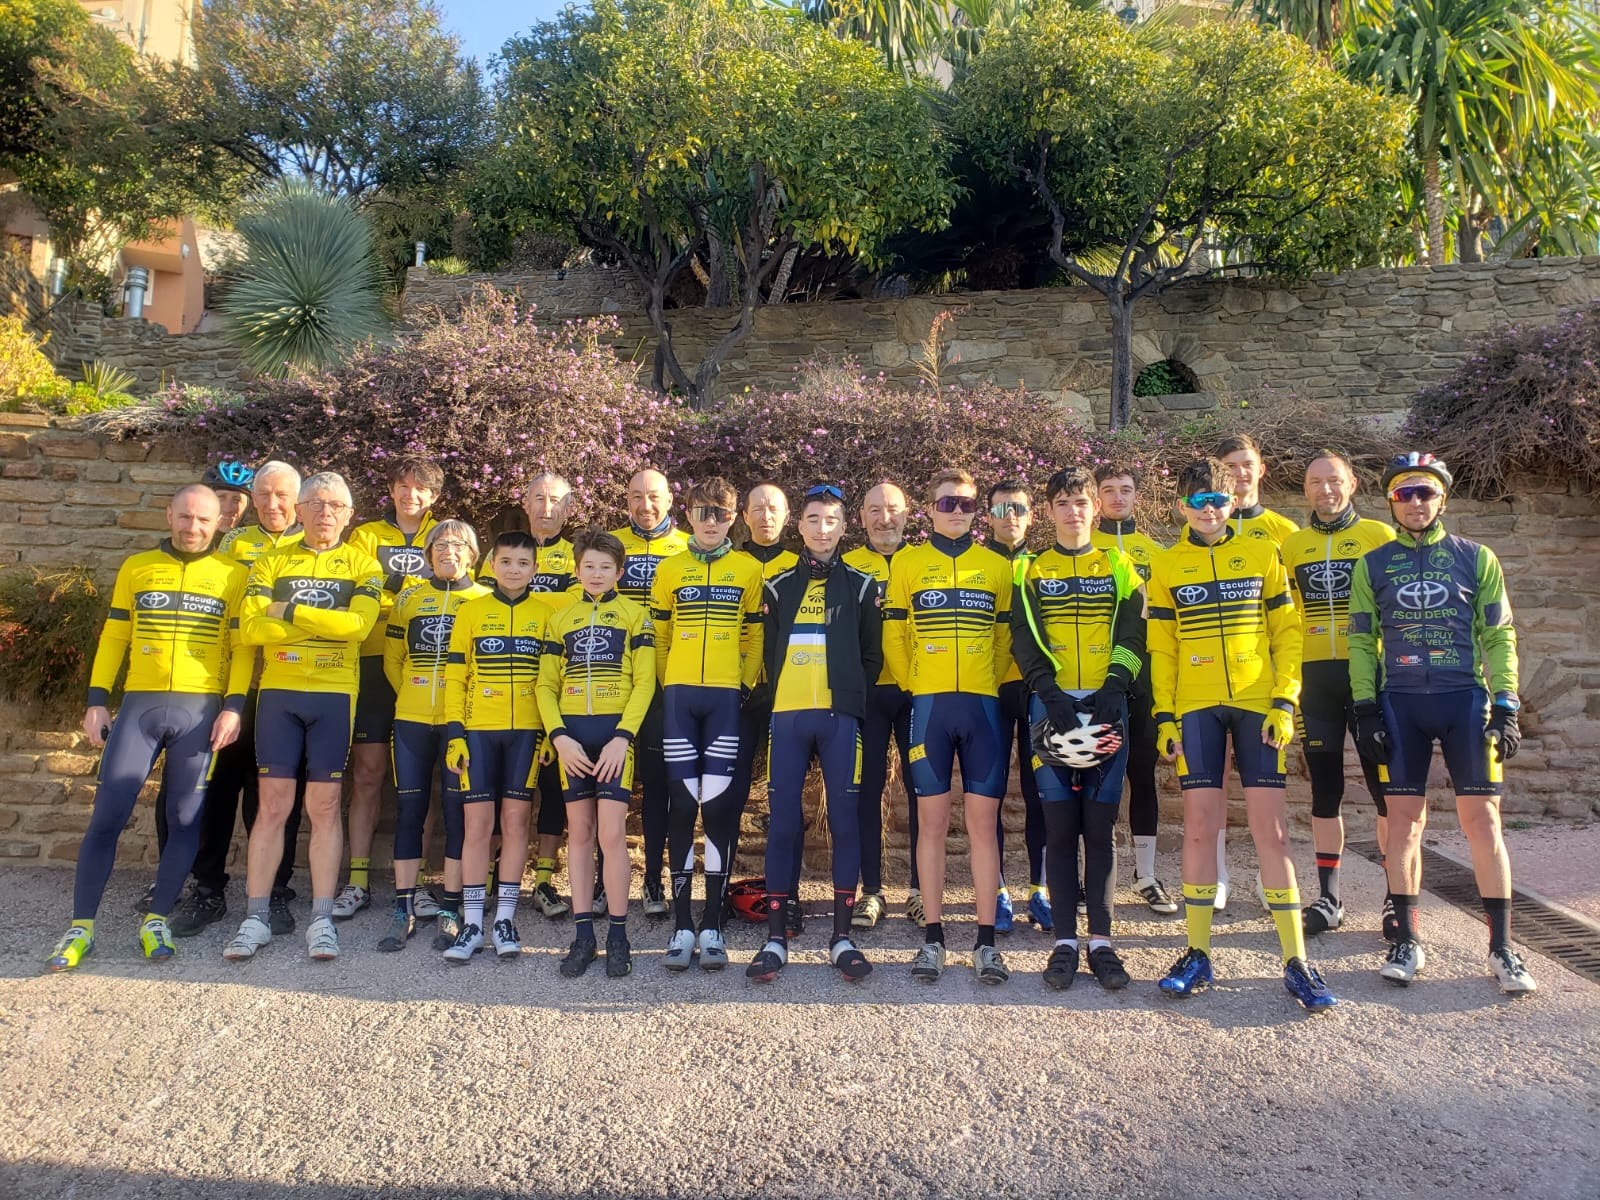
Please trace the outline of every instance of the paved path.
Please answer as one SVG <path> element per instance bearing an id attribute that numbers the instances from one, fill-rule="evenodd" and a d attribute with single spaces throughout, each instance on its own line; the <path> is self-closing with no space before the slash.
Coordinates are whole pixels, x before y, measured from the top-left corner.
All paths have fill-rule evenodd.
<path id="1" fill-rule="evenodd" d="M 1181 921 L 1144 920 L 1130 904 L 1119 908 L 1133 988 L 1106 995 L 1084 974 L 1066 995 L 1040 985 L 1048 938 L 1020 928 L 1006 944 L 1015 975 L 1008 987 L 982 988 L 962 964 L 931 988 L 907 977 L 915 932 L 898 918 L 867 942 L 878 972 L 853 988 L 821 964 L 826 916 L 813 916 L 794 963 L 772 987 L 747 985 L 740 968 L 759 943 L 751 927 L 735 930 L 733 970 L 671 978 L 659 966 L 664 934 L 635 919 L 636 975 L 563 981 L 555 968 L 569 930 L 525 911 L 522 961 L 448 968 L 420 943 L 401 956 L 373 952 L 383 918 L 370 911 L 342 929 L 346 956 L 332 966 L 307 963 L 299 938 L 282 939 L 243 967 L 220 960 L 226 929 L 215 927 L 159 969 L 138 959 L 130 907 L 143 880 L 120 874 L 102 914 L 102 948 L 78 974 L 41 977 L 37 969 L 66 912 L 67 875 L 38 869 L 0 869 L 0 906 L 15 922 L 0 958 L 0 1196 L 315 1198 L 666 1197 L 1202 1196 L 1306 1198 L 1515 1196 L 1591 1200 L 1600 1193 L 1600 989 L 1534 956 L 1541 993 L 1513 1003 L 1484 974 L 1482 923 L 1430 898 L 1423 922 L 1432 950 L 1426 977 L 1405 991 L 1378 980 L 1377 868 L 1349 860 L 1353 922 L 1312 949 L 1344 1003 L 1336 1012 L 1308 1018 L 1283 993 L 1269 921 L 1247 894 L 1221 920 L 1218 990 L 1183 1004 L 1163 1001 L 1153 983 L 1181 945 Z M 970 925 L 955 924 L 952 947 L 970 946 Z M 1252 872 L 1239 847 L 1236 880 Z"/>

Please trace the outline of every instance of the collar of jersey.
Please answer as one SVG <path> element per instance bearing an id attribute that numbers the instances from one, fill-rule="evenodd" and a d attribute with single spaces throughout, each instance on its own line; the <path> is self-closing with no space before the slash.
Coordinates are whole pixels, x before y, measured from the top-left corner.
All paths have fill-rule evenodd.
<path id="1" fill-rule="evenodd" d="M 407 544 L 409 544 L 410 538 L 422 536 L 427 532 L 432 516 L 431 508 L 423 514 L 416 533 L 411 535 L 406 535 L 399 525 L 395 514 L 391 512 L 380 519 L 391 526 L 402 536 L 407 538 Z"/>
<path id="2" fill-rule="evenodd" d="M 1053 545 L 1053 549 L 1059 554 L 1070 557 L 1076 557 L 1093 552 L 1096 548 L 1091 543 L 1075 549 L 1064 546 L 1057 540 Z"/>
<path id="3" fill-rule="evenodd" d="M 1414 547 L 1418 545 L 1430 545 L 1443 539 L 1447 535 L 1440 517 L 1418 535 L 1397 525 L 1396 530 L 1397 538 L 1405 544 Z"/>
<path id="4" fill-rule="evenodd" d="M 1014 561 L 1019 557 L 1029 555 L 1027 544 L 1025 540 L 1013 548 L 1009 548 L 996 541 L 991 544 L 991 548 L 1009 561 Z"/>
<path id="5" fill-rule="evenodd" d="M 1111 535 L 1127 535 L 1136 532 L 1136 519 L 1131 517 L 1124 520 L 1119 520 L 1103 516 L 1099 519 L 1098 526 L 1099 532 Z"/>
<path id="6" fill-rule="evenodd" d="M 1197 538 L 1193 529 L 1186 527 L 1183 539 L 1185 543 L 1199 548 L 1213 550 L 1230 541 L 1236 536 L 1236 531 L 1231 527 L 1226 527 L 1222 537 L 1216 542 L 1208 545 Z"/>
<path id="7" fill-rule="evenodd" d="M 204 550 L 196 552 L 188 552 L 177 550 L 170 537 L 161 540 L 160 549 L 171 556 L 186 564 L 196 562 L 212 553 L 210 547 Z"/>
<path id="8" fill-rule="evenodd" d="M 254 528 L 263 538 L 272 540 L 276 542 L 293 536 L 297 534 L 303 534 L 303 527 L 297 523 L 293 522 L 280 532 L 276 533 L 267 530 L 259 522 L 246 528 Z"/>
<path id="9" fill-rule="evenodd" d="M 473 581 L 469 573 L 456 579 L 447 581 L 434 577 L 429 577 L 427 582 L 437 590 L 444 592 L 461 589 L 473 585 Z"/>
<path id="10" fill-rule="evenodd" d="M 513 599 L 507 596 L 497 582 L 492 590 L 494 596 L 502 602 L 509 606 L 513 606 L 526 600 L 535 594 L 530 588 L 524 591 L 520 597 Z"/>
<path id="11" fill-rule="evenodd" d="M 597 606 L 601 604 L 612 602 L 617 599 L 618 593 L 616 589 L 612 588 L 603 593 L 598 597 L 591 597 L 585 590 L 583 593 L 584 600 Z"/>
<path id="12" fill-rule="evenodd" d="M 540 549 L 545 549 L 557 546 L 564 540 L 560 531 L 548 539 L 542 540 L 535 535 L 530 534 L 535 542 L 536 547 Z"/>
<path id="13" fill-rule="evenodd" d="M 785 549 L 781 541 L 775 542 L 770 545 L 761 545 L 749 539 L 742 548 L 743 551 L 763 563 L 769 563 L 784 553 Z"/>
<path id="14" fill-rule="evenodd" d="M 698 561 L 705 563 L 712 563 L 718 561 L 732 551 L 732 544 L 730 540 L 726 539 L 717 547 L 711 550 L 702 549 L 692 538 L 688 547 L 689 553 Z"/>
<path id="15" fill-rule="evenodd" d="M 958 557 L 973 545 L 973 537 L 970 531 L 958 539 L 951 539 L 934 532 L 929 534 L 929 544 L 941 552 L 952 557 Z"/>
<path id="16" fill-rule="evenodd" d="M 1231 518 L 1252 519 L 1262 516 L 1267 510 L 1260 502 L 1247 508 L 1236 507 L 1231 514 Z"/>
<path id="17" fill-rule="evenodd" d="M 1319 533 L 1330 533 L 1339 532 L 1352 526 L 1360 519 L 1352 504 L 1331 521 L 1325 522 L 1313 512 L 1310 518 L 1310 526 Z"/>
<path id="18" fill-rule="evenodd" d="M 675 526 L 674 520 L 670 515 L 652 530 L 645 530 L 630 519 L 629 525 L 633 533 L 642 540 L 649 541 L 655 540 L 665 536 L 674 530 Z"/>

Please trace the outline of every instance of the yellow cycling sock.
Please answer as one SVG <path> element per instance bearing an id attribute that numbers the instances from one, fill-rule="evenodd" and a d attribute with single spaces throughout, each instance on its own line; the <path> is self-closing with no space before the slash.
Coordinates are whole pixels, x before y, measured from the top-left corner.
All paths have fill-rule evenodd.
<path id="1" fill-rule="evenodd" d="M 1030 899 L 1036 896 L 1044 895 L 1046 892 L 1046 888 L 1044 884 L 1034 883 L 1029 886 L 1029 895 Z"/>
<path id="2" fill-rule="evenodd" d="M 1184 898 L 1189 947 L 1206 953 L 1210 952 L 1215 900 L 1218 888 L 1217 884 L 1192 884 L 1185 882 L 1182 888 Z"/>
<path id="3" fill-rule="evenodd" d="M 370 857 L 352 857 L 350 861 L 349 884 L 354 887 L 367 888 L 369 884 Z"/>
<path id="4" fill-rule="evenodd" d="M 551 882 L 555 868 L 555 862 L 554 858 L 539 857 L 536 862 L 536 873 L 535 880 L 536 886 Z"/>
<path id="5" fill-rule="evenodd" d="M 1298 887 L 1293 886 L 1283 889 L 1264 888 L 1264 895 L 1278 932 L 1283 960 L 1287 962 L 1294 958 L 1306 959 L 1306 952 Z"/>

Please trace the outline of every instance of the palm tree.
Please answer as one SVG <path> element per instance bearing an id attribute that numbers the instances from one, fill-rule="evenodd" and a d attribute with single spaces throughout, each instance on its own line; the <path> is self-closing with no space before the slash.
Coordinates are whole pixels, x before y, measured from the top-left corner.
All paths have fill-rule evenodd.
<path id="1" fill-rule="evenodd" d="M 1234 0 L 1234 12 L 1246 12 L 1259 23 L 1297 37 L 1325 55 L 1330 54 L 1350 37 L 1357 23 L 1361 0 Z"/>

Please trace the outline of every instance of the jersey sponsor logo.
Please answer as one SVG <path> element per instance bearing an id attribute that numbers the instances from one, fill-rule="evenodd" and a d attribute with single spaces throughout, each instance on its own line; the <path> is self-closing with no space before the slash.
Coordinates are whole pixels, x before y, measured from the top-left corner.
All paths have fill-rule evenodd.
<path id="1" fill-rule="evenodd" d="M 1442 547 L 1436 547 L 1430 552 L 1428 561 L 1430 565 L 1439 570 L 1447 570 L 1454 566 L 1454 558 L 1450 551 Z"/>
<path id="2" fill-rule="evenodd" d="M 1242 556 L 1235 556 L 1229 559 L 1229 567 L 1233 570 L 1243 570 L 1246 565 L 1246 559 Z M 1266 537 L 1267 533 L 1260 531 L 1252 531 L 1251 536 L 1258 537 Z"/>
<path id="3" fill-rule="evenodd" d="M 680 600 L 693 602 L 701 598 L 701 588 L 697 586 L 690 586 L 679 589 L 678 596 Z"/>
<path id="4" fill-rule="evenodd" d="M 1351 578 L 1350 571 L 1341 565 L 1333 565 L 1315 568 L 1307 573 L 1306 580 L 1310 590 L 1323 595 L 1341 595 L 1348 591 Z"/>
<path id="5" fill-rule="evenodd" d="M 1188 605 L 1198 604 L 1207 598 L 1208 591 L 1205 587 L 1198 585 L 1184 585 L 1175 590 L 1174 596 L 1181 604 Z"/>
<path id="6" fill-rule="evenodd" d="M 1354 555 L 1358 553 L 1360 549 L 1359 543 L 1353 539 L 1346 539 L 1339 543 L 1337 548 L 1339 553 L 1343 555 Z"/>
<path id="7" fill-rule="evenodd" d="M 504 639 L 496 637 L 489 637 L 478 640 L 478 649 L 480 653 L 493 654 L 502 653 L 506 648 L 506 643 Z"/>
<path id="8" fill-rule="evenodd" d="M 418 639 L 421 645 L 434 650 L 442 649 L 448 645 L 453 624 L 453 617 L 441 615 L 422 619 L 418 624 Z"/>
<path id="9" fill-rule="evenodd" d="M 1070 589 L 1070 584 L 1066 579 L 1046 578 L 1039 581 L 1039 590 L 1042 595 L 1053 596 L 1059 596 L 1067 594 Z"/>
<path id="10" fill-rule="evenodd" d="M 326 588 L 314 586 L 296 586 L 291 590 L 290 603 L 318 609 L 332 609 L 336 603 L 336 598 L 333 592 Z"/>
<path id="11" fill-rule="evenodd" d="M 917 596 L 917 603 L 919 607 L 930 608 L 936 608 L 945 606 L 949 600 L 945 592 L 936 591 L 924 591 Z"/>
<path id="12" fill-rule="evenodd" d="M 426 573 L 427 566 L 425 558 L 421 552 L 411 547 L 392 547 L 387 556 L 388 572 L 409 575 L 422 575 Z"/>
<path id="13" fill-rule="evenodd" d="M 174 599 L 172 593 L 151 591 L 138 594 L 136 608 L 151 610 L 161 610 L 169 608 L 173 605 Z"/>
<path id="14" fill-rule="evenodd" d="M 590 655 L 601 653 L 608 650 L 610 639 L 601 634 L 596 633 L 579 635 L 573 638 L 570 643 L 573 654 Z"/>
<path id="15" fill-rule="evenodd" d="M 1396 598 L 1407 610 L 1425 610 L 1438 607 L 1448 599 L 1448 589 L 1444 584 L 1431 580 L 1416 580 L 1400 586 L 1396 592 Z"/>

